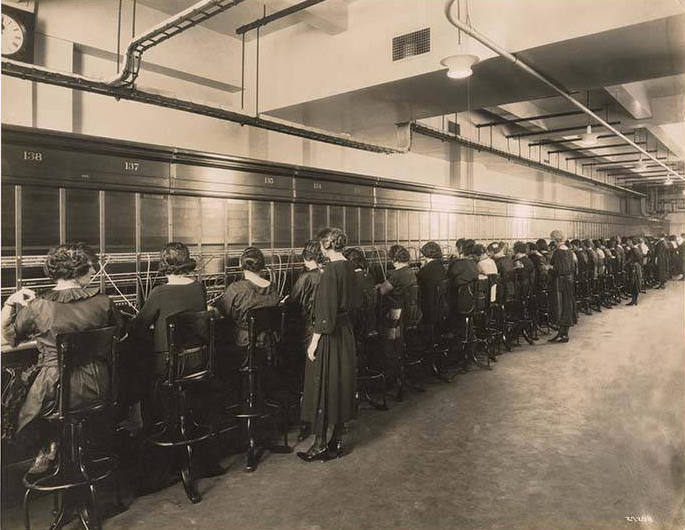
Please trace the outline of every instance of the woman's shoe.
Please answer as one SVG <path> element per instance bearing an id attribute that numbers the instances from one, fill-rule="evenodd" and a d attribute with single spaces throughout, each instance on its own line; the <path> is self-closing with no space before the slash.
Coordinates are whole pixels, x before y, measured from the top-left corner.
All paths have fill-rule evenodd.
<path id="1" fill-rule="evenodd" d="M 297 452 L 297 456 L 302 460 L 306 462 L 321 461 L 326 461 L 329 459 L 328 448 L 326 445 L 324 448 L 316 448 L 313 446 L 306 452 Z"/>
<path id="2" fill-rule="evenodd" d="M 560 334 L 557 334 L 557 335 L 550 339 L 548 339 L 548 342 L 561 342 L 563 338 L 564 337 Z"/>
<path id="3" fill-rule="evenodd" d="M 567 336 L 563 336 L 565 337 L 561 337 L 557 342 L 562 343 L 568 343 L 569 341 L 569 337 Z"/>
<path id="4" fill-rule="evenodd" d="M 329 458 L 342 458 L 344 454 L 344 445 L 342 439 L 332 439 L 328 444 L 328 450 Z"/>

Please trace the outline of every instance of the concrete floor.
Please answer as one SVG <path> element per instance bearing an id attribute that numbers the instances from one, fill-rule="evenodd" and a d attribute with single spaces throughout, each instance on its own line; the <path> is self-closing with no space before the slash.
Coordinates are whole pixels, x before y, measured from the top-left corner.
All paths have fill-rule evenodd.
<path id="1" fill-rule="evenodd" d="M 200 481 L 203 502 L 193 506 L 186 500 L 181 484 L 135 500 L 126 512 L 105 522 L 105 529 L 187 529 L 191 528 L 300 529 L 382 528 L 545 529 L 685 528 L 684 353 L 684 282 L 669 282 L 668 289 L 643 295 L 637 308 L 619 307 L 585 318 L 571 332 L 571 344 L 523 346 L 501 356 L 492 372 L 474 371 L 458 377 L 452 384 L 431 384 L 425 395 L 412 394 L 402 404 L 392 403 L 390 412 L 363 410 L 346 439 L 352 453 L 337 462 L 304 464 L 293 455 L 268 455 L 253 475 L 241 472 L 243 460 L 238 455 L 222 463 L 231 466 L 224 476 Z M 7 514 L 2 528 L 20 528 L 19 509 Z M 37 527 L 48 526 L 47 502 L 42 515 L 35 513 Z M 297 449 L 306 450 L 309 440 Z"/>

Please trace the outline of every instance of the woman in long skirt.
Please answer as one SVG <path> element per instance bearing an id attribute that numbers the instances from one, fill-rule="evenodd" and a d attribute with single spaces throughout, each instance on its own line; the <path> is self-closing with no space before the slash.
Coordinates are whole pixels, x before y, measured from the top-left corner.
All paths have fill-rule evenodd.
<path id="1" fill-rule="evenodd" d="M 573 251 L 564 244 L 565 238 L 564 234 L 558 230 L 554 230 L 550 235 L 551 239 L 557 243 L 557 247 L 554 251 L 551 258 L 553 285 L 553 289 L 557 306 L 558 326 L 559 326 L 557 335 L 548 341 L 565 343 L 569 342 L 568 332 L 569 328 L 573 323 L 575 308 L 574 293 L 574 272 L 575 268 Z"/>
<path id="2" fill-rule="evenodd" d="M 317 235 L 324 257 L 330 260 L 325 266 L 317 290 L 314 305 L 314 332 L 307 351 L 308 358 L 306 367 L 301 419 L 311 424 L 316 440 L 307 452 L 297 452 L 298 457 L 308 462 L 342 456 L 343 448 L 341 437 L 344 423 L 353 417 L 356 379 L 356 355 L 351 312 L 361 306 L 361 298 L 352 263 L 348 262 L 342 253 L 348 239 L 342 230 L 335 228 L 326 228 Z M 331 439 L 327 444 L 328 426 L 334 427 Z"/>

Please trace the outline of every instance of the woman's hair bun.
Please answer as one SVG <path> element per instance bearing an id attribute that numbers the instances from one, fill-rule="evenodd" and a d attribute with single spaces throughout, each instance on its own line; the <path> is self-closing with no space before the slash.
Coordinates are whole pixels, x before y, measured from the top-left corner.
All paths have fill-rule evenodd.
<path id="1" fill-rule="evenodd" d="M 339 252 L 343 250 L 347 244 L 347 236 L 340 228 L 328 227 L 319 232 L 315 238 L 322 243 L 323 248 L 328 249 L 332 249 Z"/>
<path id="2" fill-rule="evenodd" d="M 410 256 L 408 250 L 404 246 L 400 245 L 394 245 L 390 248 L 388 256 L 390 260 L 395 262 L 402 263 L 408 263 L 410 260 Z"/>
<path id="3" fill-rule="evenodd" d="M 173 275 L 186 274 L 192 271 L 196 268 L 196 261 L 190 257 L 190 252 L 188 248 L 184 243 L 178 242 L 169 242 L 160 253 L 159 272 L 165 275 Z"/>
<path id="4" fill-rule="evenodd" d="M 242 269 L 259 274 L 265 267 L 265 259 L 261 250 L 255 247 L 247 247 L 240 256 L 240 264 Z"/>

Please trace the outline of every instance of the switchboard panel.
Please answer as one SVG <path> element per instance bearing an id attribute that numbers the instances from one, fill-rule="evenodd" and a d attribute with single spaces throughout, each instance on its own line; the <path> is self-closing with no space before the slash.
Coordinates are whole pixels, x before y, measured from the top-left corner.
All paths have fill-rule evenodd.
<path id="1" fill-rule="evenodd" d="M 292 200 L 293 194 L 293 177 L 268 174 L 225 168 L 200 166 L 177 163 L 172 166 L 171 192 L 182 194 L 197 194 L 210 196 L 262 198 L 266 200 Z"/>
<path id="2" fill-rule="evenodd" d="M 27 145 L 3 144 L 2 163 L 2 175 L 6 183 L 34 184 L 48 186 L 86 187 L 102 189 L 124 189 L 134 186 L 143 191 L 152 191 L 169 192 L 169 163 L 133 157 L 117 156 L 85 152 L 79 152 Z"/>

